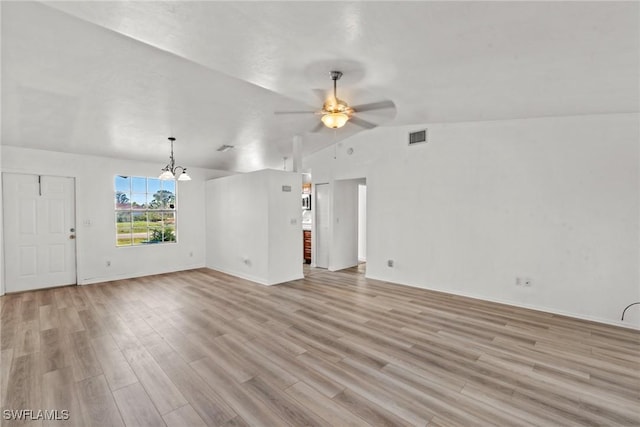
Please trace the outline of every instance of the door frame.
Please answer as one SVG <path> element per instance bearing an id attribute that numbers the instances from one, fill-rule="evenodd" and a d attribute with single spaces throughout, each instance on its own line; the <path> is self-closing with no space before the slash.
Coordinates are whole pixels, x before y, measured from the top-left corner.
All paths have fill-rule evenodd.
<path id="1" fill-rule="evenodd" d="M 367 233 L 368 229 L 367 224 L 367 188 L 366 177 L 363 183 L 358 185 L 358 255 L 358 263 L 366 263 L 367 256 L 366 252 L 367 246 Z M 360 191 L 360 187 L 364 187 L 364 206 L 362 206 L 362 200 Z M 364 256 L 362 259 L 360 256 L 360 249 L 364 250 Z M 361 246 L 360 244 L 364 239 L 364 245 Z"/>
<path id="2" fill-rule="evenodd" d="M 0 261 L 2 268 L 2 274 L 0 274 L 0 296 L 6 295 L 6 276 L 5 237 L 4 201 L 5 197 L 3 190 L 4 184 L 4 177 L 6 174 L 19 175 L 46 176 L 60 178 L 68 178 L 73 180 L 73 209 L 75 221 L 75 233 L 76 237 L 74 243 L 75 247 L 74 254 L 75 284 L 72 285 L 78 286 L 78 241 L 80 237 L 78 234 L 78 225 L 77 178 L 74 176 L 55 174 L 30 172 L 9 170 L 0 170 L 0 200 L 2 207 L 0 210 Z"/>
<path id="3" fill-rule="evenodd" d="M 312 194 L 314 199 L 315 207 L 313 211 L 312 238 L 312 258 L 311 267 L 317 267 L 317 259 L 319 234 L 317 224 L 318 207 L 317 196 L 318 192 L 316 186 L 321 185 L 327 185 L 329 210 L 329 220 L 328 231 L 329 235 L 328 260 L 327 271 L 336 271 L 335 260 L 332 256 L 334 233 L 334 226 L 336 219 L 335 203 L 334 199 L 335 195 L 335 181 L 353 181 L 366 186 L 368 191 L 370 185 L 366 176 L 358 176 L 341 179 L 331 179 L 328 181 L 320 181 L 313 184 L 313 189 Z M 370 227 L 367 219 L 366 227 L 364 231 L 367 237 L 366 248 L 369 248 Z M 368 199 L 363 211 L 368 220 L 370 209 Z M 356 223 L 356 231 L 354 244 L 356 248 L 356 260 L 357 256 L 358 235 L 357 230 L 358 226 Z M 357 193 L 356 189 L 356 214 L 358 217 L 357 221 L 359 222 L 359 214 Z"/>

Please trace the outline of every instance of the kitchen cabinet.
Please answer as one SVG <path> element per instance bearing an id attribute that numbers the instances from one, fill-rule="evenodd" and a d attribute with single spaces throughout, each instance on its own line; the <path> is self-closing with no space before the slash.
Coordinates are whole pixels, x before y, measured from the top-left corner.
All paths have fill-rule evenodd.
<path id="1" fill-rule="evenodd" d="M 303 256 L 305 263 L 310 264 L 311 262 L 311 231 L 309 230 L 303 230 Z"/>

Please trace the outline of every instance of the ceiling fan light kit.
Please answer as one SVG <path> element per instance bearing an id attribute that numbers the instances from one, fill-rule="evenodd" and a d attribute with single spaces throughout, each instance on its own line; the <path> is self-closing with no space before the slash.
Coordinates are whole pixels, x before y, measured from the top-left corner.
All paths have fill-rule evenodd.
<path id="1" fill-rule="evenodd" d="M 175 166 L 175 160 L 174 156 L 173 145 L 175 138 L 170 136 L 168 139 L 171 145 L 170 159 L 168 164 L 162 169 L 162 172 L 159 177 L 160 180 L 172 180 L 176 179 L 176 175 L 179 174 L 177 181 L 190 181 L 191 177 L 187 173 L 187 168 L 180 166 Z"/>
<path id="2" fill-rule="evenodd" d="M 347 103 L 341 100 L 337 96 L 337 81 L 342 77 L 343 73 L 339 71 L 331 71 L 330 75 L 333 81 L 333 98 L 327 101 L 323 106 L 322 112 L 323 114 L 321 120 L 326 127 L 334 129 L 343 127 L 347 122 L 354 110 L 350 108 Z"/>
<path id="3" fill-rule="evenodd" d="M 349 119 L 349 115 L 345 113 L 341 112 L 330 112 L 323 115 L 321 119 L 324 125 L 329 128 L 335 129 L 343 127 Z"/>

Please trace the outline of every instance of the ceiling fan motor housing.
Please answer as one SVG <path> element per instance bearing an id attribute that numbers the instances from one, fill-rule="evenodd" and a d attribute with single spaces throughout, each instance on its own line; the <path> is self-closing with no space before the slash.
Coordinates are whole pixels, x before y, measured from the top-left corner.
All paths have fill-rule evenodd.
<path id="1" fill-rule="evenodd" d="M 345 113 L 349 115 L 353 114 L 353 109 L 344 101 L 337 98 L 331 98 L 324 103 L 323 108 L 323 113 Z"/>

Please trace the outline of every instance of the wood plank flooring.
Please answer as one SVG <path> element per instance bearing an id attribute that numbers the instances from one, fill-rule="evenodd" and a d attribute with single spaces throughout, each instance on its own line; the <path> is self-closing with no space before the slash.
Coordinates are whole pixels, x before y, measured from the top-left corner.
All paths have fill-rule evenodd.
<path id="1" fill-rule="evenodd" d="M 309 268 L 304 280 L 266 287 L 206 269 L 117 281 L 96 285 L 62 288 L 8 295 L 0 298 L 0 391 L 3 410 L 69 410 L 69 420 L 1 421 L 3 425 L 56 426 L 368 426 L 485 426 L 640 426 L 640 332 L 492 303 L 365 279 L 356 268 L 333 273 Z"/>

